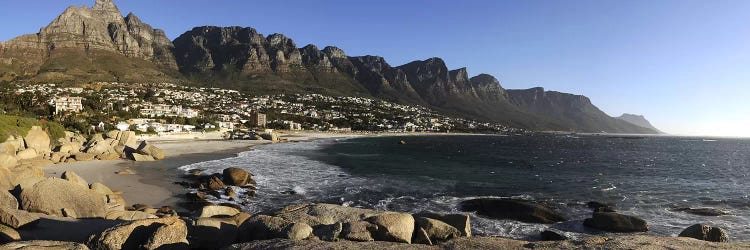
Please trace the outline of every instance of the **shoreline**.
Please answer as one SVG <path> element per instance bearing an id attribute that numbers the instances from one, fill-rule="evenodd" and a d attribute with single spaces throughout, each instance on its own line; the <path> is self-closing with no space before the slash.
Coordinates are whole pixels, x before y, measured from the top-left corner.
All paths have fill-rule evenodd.
<path id="1" fill-rule="evenodd" d="M 122 196 L 128 202 L 127 207 L 136 204 L 145 204 L 153 207 L 170 206 L 178 210 L 181 214 L 188 210 L 182 204 L 185 200 L 184 194 L 189 190 L 175 182 L 184 181 L 184 172 L 178 170 L 179 167 L 195 163 L 232 158 L 243 152 L 251 151 L 254 147 L 273 143 L 269 141 L 235 140 L 213 140 L 188 139 L 184 140 L 171 140 L 153 141 L 154 145 L 164 149 L 167 155 L 166 160 L 151 162 L 137 162 L 124 160 L 81 162 L 69 164 L 59 164 L 44 168 L 46 177 L 59 177 L 62 172 L 70 170 L 75 172 L 90 183 L 99 182 L 103 183 L 114 190 L 123 192 Z M 496 135 L 449 133 L 337 133 L 294 131 L 279 131 L 283 141 L 274 143 L 290 143 L 339 138 L 343 140 L 354 138 L 412 136 L 451 136 L 455 135 L 500 136 Z M 118 175 L 114 172 L 126 169 L 134 170 L 135 174 L 129 175 Z M 617 238 L 631 236 L 636 234 L 607 235 L 606 237 Z M 513 237 L 490 237 L 512 240 L 521 240 Z M 644 237 L 653 237 L 676 238 L 667 236 L 650 236 L 644 235 Z M 589 237 L 573 238 L 581 240 L 591 237 L 598 237 L 590 234 Z M 742 241 L 734 241 L 734 243 L 747 243 Z"/>
<path id="2" fill-rule="evenodd" d="M 149 141 L 166 152 L 166 158 L 160 161 L 146 162 L 137 162 L 123 159 L 110 161 L 96 161 L 65 163 L 47 166 L 43 168 L 46 177 L 59 177 L 64 171 L 73 171 L 91 184 L 96 182 L 105 184 L 114 191 L 122 192 L 122 197 L 128 202 L 128 206 L 135 204 L 145 204 L 153 207 L 170 206 L 175 208 L 182 209 L 183 196 L 187 191 L 184 187 L 174 182 L 184 181 L 182 172 L 176 170 L 180 167 L 191 164 L 235 157 L 240 153 L 249 151 L 257 146 L 278 143 L 288 143 L 335 138 L 351 138 L 364 136 L 360 134 L 318 133 L 301 132 L 290 134 L 285 131 L 281 136 L 286 141 L 273 142 L 269 141 L 200 139 L 156 140 Z M 133 174 L 116 174 L 117 171 L 128 170 Z"/>

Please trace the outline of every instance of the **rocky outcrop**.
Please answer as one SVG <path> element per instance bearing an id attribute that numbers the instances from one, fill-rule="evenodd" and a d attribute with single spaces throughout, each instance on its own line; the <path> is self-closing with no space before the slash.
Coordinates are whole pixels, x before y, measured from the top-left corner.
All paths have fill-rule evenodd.
<path id="1" fill-rule="evenodd" d="M 99 194 L 75 183 L 59 179 L 51 178 L 40 181 L 29 188 L 22 189 L 20 196 L 21 206 L 24 210 L 58 216 L 64 217 L 63 209 L 73 210 L 78 218 L 101 218 L 105 217 L 106 213 L 105 205 L 107 200 L 104 195 Z"/>
<path id="2" fill-rule="evenodd" d="M 209 205 L 211 206 L 204 206 L 201 210 L 200 215 L 199 217 L 203 218 L 207 218 L 219 216 L 228 217 L 234 216 L 240 213 L 241 211 L 235 208 L 231 207 L 214 205 Z"/>
<path id="3" fill-rule="evenodd" d="M 366 221 L 378 226 L 378 230 L 374 238 L 381 241 L 389 241 L 407 243 L 411 243 L 412 238 L 415 228 L 415 220 L 411 215 L 407 214 L 384 214 L 371 217 L 366 219 Z"/>
<path id="4" fill-rule="evenodd" d="M 724 230 L 720 228 L 702 224 L 696 224 L 687 228 L 681 232 L 678 236 L 681 237 L 687 237 L 705 241 L 716 242 L 728 242 L 729 236 Z"/>
<path id="5" fill-rule="evenodd" d="M 108 229 L 96 236 L 91 238 L 88 244 L 94 249 L 108 250 L 123 249 L 186 249 L 188 244 L 187 238 L 188 232 L 186 223 L 177 217 L 164 217 L 166 218 L 139 220 L 122 224 Z"/>
<path id="6" fill-rule="evenodd" d="M 244 222 L 240 229 L 240 240 L 244 241 L 253 240 L 264 240 L 278 238 L 296 240 L 301 240 L 309 237 L 312 233 L 313 229 L 307 224 L 299 222 L 291 222 L 282 218 L 264 215 L 258 215 L 250 218 Z"/>
<path id="7" fill-rule="evenodd" d="M 20 241 L 21 239 L 19 232 L 12 228 L 4 225 L 0 224 L 0 244 L 4 244 L 15 241 Z"/>
<path id="8" fill-rule="evenodd" d="M 648 223 L 644 220 L 633 216 L 620 214 L 612 212 L 595 212 L 592 218 L 584 219 L 584 225 L 590 227 L 610 232 L 645 232 L 649 230 Z"/>
<path id="9" fill-rule="evenodd" d="M 252 178 L 252 174 L 242 169 L 238 168 L 228 168 L 223 170 L 223 182 L 228 185 L 241 187 L 245 186 L 249 184 L 255 184 L 255 182 Z"/>
<path id="10" fill-rule="evenodd" d="M 542 223 L 547 224 L 564 221 L 565 219 L 563 215 L 543 205 L 537 204 L 527 201 L 504 199 L 497 199 L 487 198 L 485 199 L 476 199 L 464 201 L 460 204 L 462 211 L 475 212 L 479 215 L 489 217 L 495 219 L 508 219 L 531 223 Z"/>

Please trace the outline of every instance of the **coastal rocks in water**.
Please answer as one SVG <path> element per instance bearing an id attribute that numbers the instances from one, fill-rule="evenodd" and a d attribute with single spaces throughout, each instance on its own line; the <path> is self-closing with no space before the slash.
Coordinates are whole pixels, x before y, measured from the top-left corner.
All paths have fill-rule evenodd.
<path id="1" fill-rule="evenodd" d="M 209 190 L 222 190 L 226 188 L 226 186 L 223 182 L 219 177 L 214 176 L 210 178 L 209 178 L 207 182 L 207 186 Z"/>
<path id="2" fill-rule="evenodd" d="M 0 249 L 7 250 L 90 250 L 87 246 L 83 244 L 71 242 L 51 241 L 17 241 L 19 242 L 14 242 L 3 245 L 0 246 Z"/>
<path id="3" fill-rule="evenodd" d="M 257 215 L 246 220 L 240 227 L 239 235 L 240 237 L 240 241 L 259 240 L 265 240 L 279 238 L 298 240 L 304 239 L 310 236 L 313 230 L 308 224 L 302 223 L 294 223 L 278 217 L 263 215 Z"/>
<path id="4" fill-rule="evenodd" d="M 229 168 L 223 170 L 223 180 L 225 184 L 233 186 L 241 186 L 239 187 L 245 186 L 248 184 L 256 184 L 252 178 L 252 174 L 242 169 L 233 167 Z"/>
<path id="5" fill-rule="evenodd" d="M 342 231 L 340 235 L 344 239 L 352 241 L 358 241 L 363 242 L 376 240 L 371 236 L 378 231 L 378 226 L 369 222 L 365 221 L 357 221 L 355 222 L 349 222 L 342 224 Z"/>
<path id="6" fill-rule="evenodd" d="M 461 236 L 461 232 L 454 227 L 441 221 L 429 218 L 419 217 L 414 218 L 416 224 L 416 228 L 422 229 L 432 244 L 436 241 L 446 241 L 451 239 L 456 238 Z"/>
<path id="7" fill-rule="evenodd" d="M 729 237 L 727 233 L 723 229 L 716 227 L 706 225 L 702 224 L 696 224 L 687 228 L 681 232 L 678 236 L 681 237 L 687 237 L 705 241 L 716 242 L 728 242 Z"/>
<path id="8" fill-rule="evenodd" d="M 105 208 L 106 198 L 102 195 L 81 186 L 65 180 L 51 178 L 40 181 L 29 188 L 22 189 L 19 199 L 23 209 L 29 211 L 42 213 L 50 215 L 63 216 L 62 209 L 72 209 L 79 218 L 102 218 L 106 215 Z"/>
<path id="9" fill-rule="evenodd" d="M 703 216 L 717 216 L 728 215 L 728 213 L 724 211 L 718 209 L 712 208 L 676 208 L 678 209 L 673 209 L 673 211 L 678 211 L 685 212 L 691 214 Z"/>
<path id="10" fill-rule="evenodd" d="M 165 158 L 165 154 L 163 150 L 149 143 L 144 141 L 145 142 L 142 142 L 138 149 L 139 154 L 147 155 L 152 157 L 156 160 L 162 160 Z"/>
<path id="11" fill-rule="evenodd" d="M 541 241 L 559 241 L 566 240 L 569 238 L 563 234 L 563 233 L 551 230 L 545 230 L 540 233 L 540 237 Z"/>
<path id="12" fill-rule="evenodd" d="M 201 211 L 201 213 L 199 217 L 203 218 L 207 218 L 219 216 L 229 217 L 234 216 L 240 213 L 241 211 L 237 209 L 232 207 L 215 205 L 211 205 L 209 206 L 204 206 Z"/>
<path id="13" fill-rule="evenodd" d="M 412 215 L 408 214 L 397 214 L 395 213 L 391 214 L 384 214 L 371 217 L 365 220 L 378 226 L 378 232 L 374 235 L 376 240 L 385 241 L 389 241 L 405 243 L 411 243 L 412 235 L 415 228 L 415 221 Z"/>
<path id="14" fill-rule="evenodd" d="M 647 222 L 642 219 L 632 216 L 609 212 L 605 213 L 597 212 L 594 213 L 592 218 L 584 219 L 584 225 L 590 227 L 610 232 L 645 232 L 649 230 Z"/>
<path id="15" fill-rule="evenodd" d="M 595 212 L 616 212 L 612 206 L 611 205 L 595 201 L 590 201 L 592 202 L 588 202 L 586 205 Z"/>
<path id="16" fill-rule="evenodd" d="M 10 227 L 0 224 L 0 244 L 4 244 L 10 242 L 17 241 L 21 240 L 21 237 L 19 233 L 14 229 Z M 1 245 L 0 248 L 2 248 Z"/>
<path id="17" fill-rule="evenodd" d="M 11 227 L 17 229 L 31 225 L 33 225 L 38 222 L 40 218 L 38 215 L 24 211 L 24 210 L 0 208 L 0 223 Z"/>
<path id="18" fill-rule="evenodd" d="M 565 219 L 563 215 L 545 206 L 527 201 L 504 199 L 483 198 L 463 201 L 460 205 L 461 210 L 467 212 L 476 212 L 478 215 L 485 216 L 495 219 L 507 219 L 530 223 L 540 223 L 549 224 L 564 221 Z"/>
<path id="19" fill-rule="evenodd" d="M 19 204 L 16 198 L 9 192 L 5 190 L 0 190 L 0 209 L 17 209 L 19 208 Z"/>
<path id="20" fill-rule="evenodd" d="M 108 229 L 96 236 L 91 238 L 88 245 L 95 249 L 107 250 L 124 249 L 187 249 L 188 245 L 187 237 L 188 233 L 187 227 L 184 221 L 177 217 L 164 217 L 166 218 L 139 220 L 122 224 Z"/>
<path id="21" fill-rule="evenodd" d="M 430 212 L 421 212 L 413 215 L 416 217 L 421 217 L 435 219 L 448 224 L 459 230 L 461 232 L 461 236 L 466 237 L 472 237 L 471 229 L 470 216 L 463 214 L 445 214 Z"/>
<path id="22" fill-rule="evenodd" d="M 66 171 L 61 175 L 61 179 L 63 179 L 75 184 L 80 185 L 84 187 L 89 188 L 89 186 L 88 182 L 74 172 L 70 171 Z"/>

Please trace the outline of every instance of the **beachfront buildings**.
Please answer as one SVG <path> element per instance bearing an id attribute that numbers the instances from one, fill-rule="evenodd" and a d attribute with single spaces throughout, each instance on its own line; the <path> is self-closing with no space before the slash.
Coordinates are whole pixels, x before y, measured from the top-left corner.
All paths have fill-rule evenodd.
<path id="1" fill-rule="evenodd" d="M 57 97 L 51 100 L 51 105 L 55 108 L 54 115 L 57 115 L 62 113 L 69 112 L 77 113 L 83 110 L 82 97 L 73 97 L 65 96 L 63 97 Z"/>
<path id="2" fill-rule="evenodd" d="M 252 127 L 265 128 L 267 123 L 267 121 L 266 114 L 261 113 L 257 112 L 255 112 L 251 114 L 249 122 Z"/>

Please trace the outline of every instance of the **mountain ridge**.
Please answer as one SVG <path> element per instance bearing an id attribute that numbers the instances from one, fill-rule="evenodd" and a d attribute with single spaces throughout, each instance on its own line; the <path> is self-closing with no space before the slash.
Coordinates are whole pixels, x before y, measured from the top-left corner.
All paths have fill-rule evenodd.
<path id="1" fill-rule="evenodd" d="M 349 56 L 340 48 L 327 46 L 323 49 L 311 44 L 300 47 L 289 37 L 277 33 L 264 36 L 253 28 L 236 26 L 228 27 L 205 26 L 195 27 L 170 42 L 164 32 L 145 23 L 132 13 L 124 17 L 112 0 L 96 0 L 93 7 L 70 7 L 38 33 L 18 37 L 0 44 L 0 80 L 57 81 L 175 81 L 193 84 L 224 87 L 259 93 L 315 93 L 372 97 L 400 103 L 426 106 L 443 113 L 484 121 L 499 122 L 513 126 L 538 130 L 556 130 L 586 132 L 636 133 L 656 133 L 654 129 L 641 127 L 606 115 L 586 97 L 534 88 L 527 90 L 505 90 L 494 76 L 483 74 L 470 77 L 466 68 L 449 69 L 441 58 L 436 57 L 415 61 L 399 66 L 392 66 L 381 56 Z"/>

